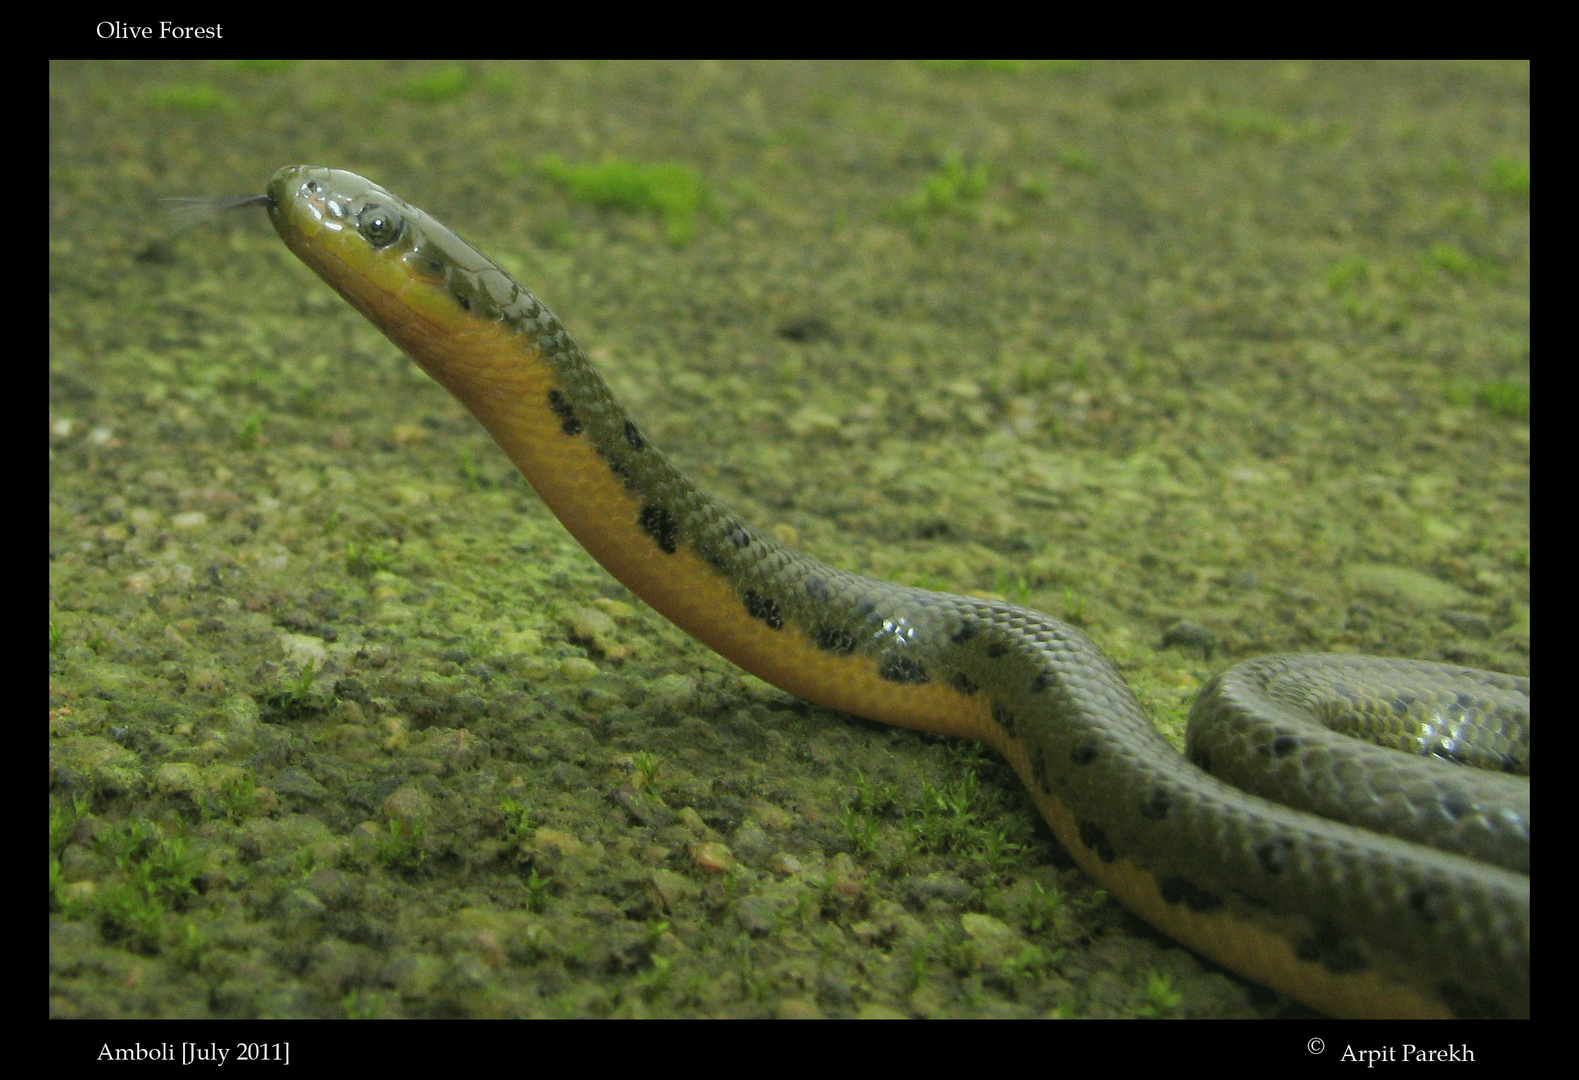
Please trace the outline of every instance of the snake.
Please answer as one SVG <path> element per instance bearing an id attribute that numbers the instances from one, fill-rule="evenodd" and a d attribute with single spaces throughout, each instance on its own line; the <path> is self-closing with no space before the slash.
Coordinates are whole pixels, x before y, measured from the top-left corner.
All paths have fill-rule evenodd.
<path id="1" fill-rule="evenodd" d="M 1216 676 L 1197 696 L 1184 755 L 1159 734 L 1114 663 L 1075 626 L 1011 603 L 891 584 L 823 564 L 761 532 L 685 476 L 624 411 L 559 319 L 506 271 L 424 211 L 353 172 L 299 164 L 275 172 L 265 193 L 229 203 L 263 205 L 286 247 L 472 413 L 576 540 L 637 597 L 730 662 L 805 701 L 876 722 L 985 743 L 1010 763 L 1055 837 L 1090 878 L 1145 922 L 1204 957 L 1330 1016 L 1519 1018 L 1529 1016 L 1528 679 L 1442 664 L 1347 655 L 1292 655 L 1252 659 Z M 1356 716 L 1355 727 L 1389 733 L 1397 747 L 1368 749 L 1396 763 L 1356 763 L 1333 746 L 1356 741 L 1322 727 L 1329 714 Z M 1209 772 L 1258 763 L 1283 776 L 1305 800 L 1288 807 Z M 1371 820 L 1333 821 L 1331 803 L 1358 804 Z"/>

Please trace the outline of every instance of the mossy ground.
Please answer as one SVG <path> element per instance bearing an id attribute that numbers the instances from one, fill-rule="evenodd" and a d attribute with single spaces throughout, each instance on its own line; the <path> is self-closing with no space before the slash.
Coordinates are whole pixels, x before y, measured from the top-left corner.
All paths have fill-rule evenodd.
<path id="1" fill-rule="evenodd" d="M 994 593 L 1079 621 L 1121 665 L 1171 737 L 1196 687 L 1232 658 L 1277 650 L 1355 650 L 1528 670 L 1529 82 L 1524 65 L 281 65 L 57 63 L 50 82 L 51 1014 L 56 1016 L 851 1015 L 1238 1015 L 1278 1013 L 1285 1005 L 1159 938 L 1097 893 L 1048 838 L 1006 768 L 969 748 L 814 710 L 735 672 L 635 602 L 571 543 L 465 413 L 288 254 L 259 214 L 171 239 L 149 198 L 257 191 L 279 165 L 308 161 L 358 170 L 431 210 L 524 280 L 566 321 L 652 439 L 751 520 L 840 566 L 928 587 Z M 580 200 L 540 170 L 546 155 L 574 165 L 685 163 L 705 186 L 687 223 Z"/>

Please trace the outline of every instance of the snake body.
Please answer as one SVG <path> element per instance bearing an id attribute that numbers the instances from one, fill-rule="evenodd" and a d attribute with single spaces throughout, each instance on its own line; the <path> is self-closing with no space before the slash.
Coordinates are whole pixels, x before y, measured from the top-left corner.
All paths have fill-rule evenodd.
<path id="1" fill-rule="evenodd" d="M 659 612 L 737 665 L 806 700 L 885 723 L 983 741 L 1008 758 L 1058 839 L 1091 877 L 1157 929 L 1231 969 L 1331 1014 L 1387 1016 L 1529 1015 L 1528 813 L 1430 789 L 1416 815 L 1452 817 L 1486 847 L 1484 822 L 1498 820 L 1526 838 L 1525 873 L 1289 809 L 1226 785 L 1174 751 L 1154 728 L 1112 662 L 1078 630 L 1043 614 L 1005 603 L 898 586 L 829 567 L 759 533 L 678 471 L 627 416 L 554 314 L 509 275 L 432 217 L 358 175 L 319 167 L 292 166 L 272 177 L 266 199 L 273 224 L 290 249 L 474 414 L 578 541 L 618 579 Z M 1476 682 L 1445 666 L 1344 658 L 1363 681 L 1380 663 L 1386 712 L 1422 701 L 1439 729 L 1478 711 Z M 1292 677 L 1329 672 L 1333 657 L 1282 657 L 1267 669 L 1233 670 L 1209 687 L 1197 712 L 1228 714 Z M 1325 750 L 1251 702 L 1251 724 L 1262 723 L 1260 755 L 1321 774 Z M 1496 675 L 1501 715 L 1527 708 L 1527 682 Z M 1447 680 L 1444 698 L 1396 687 L 1412 678 Z M 1234 755 L 1209 742 L 1190 751 L 1197 761 Z"/>

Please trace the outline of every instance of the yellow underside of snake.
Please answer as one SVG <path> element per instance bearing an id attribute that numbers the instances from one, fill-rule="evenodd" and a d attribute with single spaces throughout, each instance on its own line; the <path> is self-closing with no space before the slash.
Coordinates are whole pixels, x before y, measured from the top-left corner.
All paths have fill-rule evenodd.
<path id="1" fill-rule="evenodd" d="M 735 664 L 808 701 L 880 722 L 983 741 L 1010 761 L 1056 836 L 1085 871 L 1138 916 L 1206 957 L 1330 1014 L 1372 1016 L 1529 1015 L 1528 804 L 1511 809 L 1455 787 L 1406 788 L 1428 816 L 1497 857 L 1506 832 L 1523 841 L 1523 872 L 1291 809 L 1229 786 L 1197 766 L 1234 753 L 1206 740 L 1185 760 L 1156 732 L 1112 663 L 1081 632 L 1048 616 L 1009 604 L 897 586 L 835 569 L 776 544 L 693 484 L 644 438 L 556 318 L 521 285 L 432 217 L 353 173 L 295 165 L 274 175 L 266 196 L 271 218 L 289 248 L 473 413 L 577 540 L 636 596 Z M 1527 682 L 1411 661 L 1281 656 L 1232 670 L 1205 691 L 1198 714 L 1246 714 L 1254 757 L 1271 757 L 1315 786 L 1335 769 L 1318 739 L 1281 713 L 1292 686 L 1363 698 L 1390 715 L 1414 710 L 1454 739 L 1476 709 L 1527 714 Z M 1508 770 L 1519 753 L 1508 751 L 1494 765 Z"/>

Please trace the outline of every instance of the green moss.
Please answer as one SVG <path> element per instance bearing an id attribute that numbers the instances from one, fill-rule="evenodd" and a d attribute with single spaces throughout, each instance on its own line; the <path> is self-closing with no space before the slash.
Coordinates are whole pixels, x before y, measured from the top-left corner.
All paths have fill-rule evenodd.
<path id="1" fill-rule="evenodd" d="M 201 861 L 191 853 L 185 836 L 168 836 L 157 825 L 137 819 L 101 831 L 94 842 L 100 854 L 111 862 L 116 871 L 112 879 L 99 889 L 93 902 L 102 932 L 108 940 L 122 941 L 142 952 L 157 952 L 166 943 L 165 913 L 180 909 L 195 892 L 194 880 L 201 869 Z"/>
<path id="2" fill-rule="evenodd" d="M 232 66 L 241 71 L 268 74 L 284 72 L 300 65 L 302 61 L 289 59 L 239 59 L 232 61 Z"/>
<path id="3" fill-rule="evenodd" d="M 641 790 L 656 791 L 656 780 L 661 764 L 661 759 L 647 751 L 643 750 L 633 755 L 632 763 L 637 776 L 637 787 Z"/>
<path id="4" fill-rule="evenodd" d="M 483 475 L 478 467 L 474 456 L 468 447 L 461 447 L 459 454 L 458 473 L 466 482 L 469 487 L 475 490 L 483 490 L 491 484 Z"/>
<path id="5" fill-rule="evenodd" d="M 959 150 L 951 150 L 946 155 L 940 168 L 923 179 L 921 185 L 901 202 L 899 210 L 903 217 L 914 220 L 951 215 L 972 215 L 988 187 L 989 179 L 987 167 L 983 162 L 966 168 Z"/>
<path id="6" fill-rule="evenodd" d="M 247 450 L 254 450 L 260 447 L 264 441 L 264 415 L 256 413 L 244 419 L 234 430 L 233 441 L 238 449 Z"/>
<path id="7" fill-rule="evenodd" d="M 1429 264 L 1454 276 L 1461 277 L 1470 277 L 1476 273 L 1479 265 L 1477 260 L 1457 245 L 1445 242 L 1432 245 L 1426 257 Z"/>
<path id="8" fill-rule="evenodd" d="M 1033 944 L 1027 944 L 1016 953 L 1003 958 L 998 966 L 1004 977 L 1012 983 L 1036 983 L 1053 972 L 1064 954 L 1062 950 L 1050 951 Z"/>
<path id="9" fill-rule="evenodd" d="M 393 818 L 389 820 L 387 834 L 379 839 L 375 853 L 379 862 L 388 868 L 404 874 L 413 873 L 422 866 L 426 858 L 424 846 L 425 830 L 420 822 L 409 822 Z"/>
<path id="10" fill-rule="evenodd" d="M 968 73 L 985 72 L 1005 74 L 1018 74 L 1025 68 L 1024 61 L 1009 59 L 936 59 L 917 61 L 920 65 L 936 71 L 948 73 Z"/>
<path id="11" fill-rule="evenodd" d="M 1278 142 L 1289 137 L 1293 130 L 1289 123 L 1273 113 L 1255 107 L 1215 107 L 1203 109 L 1198 115 L 1198 121 L 1206 128 L 1238 141 Z"/>
<path id="12" fill-rule="evenodd" d="M 66 884 L 63 869 L 59 858 L 52 853 L 49 858 L 49 910 L 52 912 L 61 910 L 64 905 L 64 889 Z"/>
<path id="13" fill-rule="evenodd" d="M 88 813 L 91 807 L 91 798 L 86 795 L 78 795 L 69 803 L 55 803 L 50 805 L 48 815 L 49 850 L 49 886 L 51 911 L 61 910 L 65 906 L 62 898 L 65 882 L 59 858 L 62 851 L 71 838 L 78 821 Z"/>
<path id="14" fill-rule="evenodd" d="M 1094 173 L 1098 171 L 1098 162 L 1095 156 L 1081 148 L 1064 146 L 1058 149 L 1057 158 L 1061 167 L 1070 172 L 1079 173 Z"/>
<path id="15" fill-rule="evenodd" d="M 230 98 L 215 86 L 205 83 L 164 83 L 149 88 L 145 94 L 145 101 L 152 107 L 192 113 L 201 113 L 231 111 L 234 106 Z"/>
<path id="16" fill-rule="evenodd" d="M 923 783 L 921 804 L 910 824 L 916 850 L 977 860 L 993 873 L 1004 869 L 1024 852 L 1030 840 L 1028 822 L 1009 805 L 998 788 L 983 786 L 979 772 L 990 763 L 981 747 L 969 744 L 949 748 L 949 777 L 940 785 Z"/>
<path id="17" fill-rule="evenodd" d="M 692 167 L 674 162 L 662 162 L 646 165 L 618 158 L 609 158 L 597 165 L 570 165 L 556 155 L 546 155 L 538 160 L 538 171 L 577 200 L 596 207 L 655 216 L 662 221 L 668 241 L 678 246 L 688 242 L 694 234 L 695 218 L 705 199 L 706 189 L 700 173 Z"/>
<path id="18" fill-rule="evenodd" d="M 1368 265 L 1364 259 L 1358 256 L 1347 256 L 1338 260 L 1328 271 L 1326 278 L 1327 289 L 1335 293 L 1349 292 L 1366 281 L 1369 275 Z"/>
<path id="19" fill-rule="evenodd" d="M 368 578 L 377 573 L 387 570 L 393 559 L 393 551 L 384 543 L 377 543 L 364 545 L 351 542 L 346 544 L 344 549 L 346 569 L 353 577 Z"/>
<path id="20" fill-rule="evenodd" d="M 169 944 L 169 953 L 173 961 L 179 965 L 190 970 L 196 970 L 200 968 L 212 945 L 212 935 L 201 925 L 189 917 L 180 921 Z"/>
<path id="21" fill-rule="evenodd" d="M 1498 415 L 1514 419 L 1527 420 L 1530 414 L 1530 389 L 1527 384 L 1512 380 L 1493 380 L 1479 385 L 1474 392 L 1475 401 Z"/>
<path id="22" fill-rule="evenodd" d="M 201 868 L 200 861 L 190 852 L 187 839 L 182 835 L 168 836 L 154 825 L 139 829 L 141 823 L 134 820 L 122 830 L 126 840 L 115 856 L 118 866 L 127 871 L 144 886 L 148 894 L 174 906 L 183 903 L 194 891 L 193 880 Z"/>
<path id="23" fill-rule="evenodd" d="M 868 858 L 875 852 L 882 827 L 882 816 L 893 808 L 893 791 L 886 787 L 879 789 L 863 772 L 857 771 L 855 783 L 855 797 L 845 808 L 841 816 L 841 826 L 851 853 L 858 858 Z"/>
<path id="24" fill-rule="evenodd" d="M 498 809 L 502 819 L 502 835 L 507 844 L 518 845 L 530 837 L 532 829 L 529 808 L 524 804 L 507 796 L 500 800 Z"/>
<path id="25" fill-rule="evenodd" d="M 1183 995 L 1173 989 L 1171 977 L 1165 974 L 1149 971 L 1145 989 L 1146 1000 L 1141 1010 L 1141 1015 L 1163 1018 L 1177 1015 L 1179 1007 L 1183 1000 Z"/>
<path id="26" fill-rule="evenodd" d="M 332 693 L 321 687 L 315 686 L 318 665 L 304 662 L 294 679 L 288 681 L 263 700 L 283 718 L 296 719 L 327 708 L 333 703 Z"/>
<path id="27" fill-rule="evenodd" d="M 378 1019 L 384 1016 L 382 1005 L 382 995 L 375 992 L 352 989 L 341 999 L 341 1006 L 347 1019 Z"/>
<path id="28" fill-rule="evenodd" d="M 1524 198 L 1528 198 L 1530 193 L 1529 163 L 1499 157 L 1492 162 L 1485 184 L 1488 191 Z"/>
<path id="29" fill-rule="evenodd" d="M 874 853 L 881 824 L 874 818 L 861 812 L 855 804 L 850 804 L 841 815 L 841 827 L 844 833 L 849 851 L 858 858 L 868 858 Z"/>
<path id="30" fill-rule="evenodd" d="M 1240 106 L 1205 107 L 1197 115 L 1197 120 L 1203 127 L 1236 142 L 1270 144 L 1295 142 L 1330 143 L 1345 137 L 1348 130 L 1346 125 L 1334 122 L 1311 121 L 1295 124 L 1272 112 L 1261 108 Z"/>
<path id="31" fill-rule="evenodd" d="M 547 902 L 547 891 L 552 882 L 552 875 L 540 873 L 534 866 L 530 871 L 525 883 L 528 895 L 527 900 L 527 908 L 534 912 L 543 912 Z"/>
<path id="32" fill-rule="evenodd" d="M 455 99 L 465 91 L 470 80 L 467 70 L 459 64 L 441 67 L 415 75 L 403 81 L 397 88 L 398 95 L 408 101 L 421 104 L 434 104 Z"/>
<path id="33" fill-rule="evenodd" d="M 1006 570 L 1000 573 L 995 590 L 1000 595 L 1008 602 L 1023 606 L 1029 602 L 1032 590 L 1029 580 L 1022 574 L 1012 575 Z"/>
<path id="34" fill-rule="evenodd" d="M 1066 902 L 1065 894 L 1058 888 L 1046 889 L 1039 883 L 1034 882 L 1019 906 L 1018 917 L 1027 932 L 1035 934 L 1047 933 L 1057 935 L 1067 920 L 1063 910 Z"/>
<path id="35" fill-rule="evenodd" d="M 163 936 L 163 908 L 155 901 L 146 895 L 137 883 L 121 881 L 106 886 L 99 891 L 96 904 L 100 930 L 107 940 L 121 942 L 136 950 L 149 953 L 156 953 Z"/>
<path id="36" fill-rule="evenodd" d="M 1071 588 L 1065 588 L 1062 593 L 1062 603 L 1061 614 L 1065 621 L 1077 626 L 1085 626 L 1087 621 L 1084 595 Z"/>
<path id="37" fill-rule="evenodd" d="M 259 801 L 259 792 L 250 771 L 240 770 L 224 778 L 218 785 L 212 796 L 211 805 L 214 812 L 232 824 L 240 824 L 251 817 Z"/>

